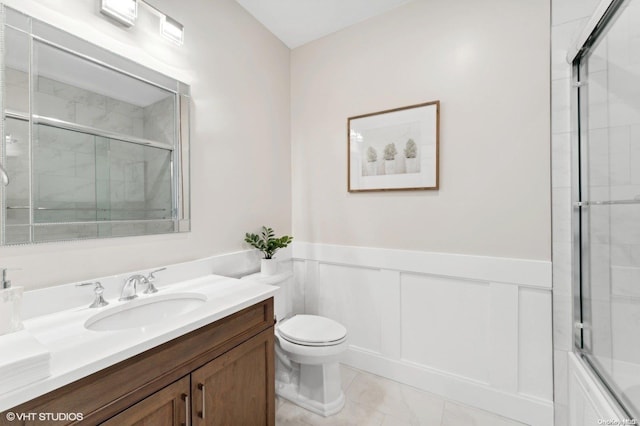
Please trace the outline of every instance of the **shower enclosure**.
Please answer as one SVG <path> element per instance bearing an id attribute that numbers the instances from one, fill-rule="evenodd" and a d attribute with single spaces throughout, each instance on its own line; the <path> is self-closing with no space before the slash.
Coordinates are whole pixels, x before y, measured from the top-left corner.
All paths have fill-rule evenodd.
<path id="1" fill-rule="evenodd" d="M 573 62 L 573 118 L 574 122 L 573 163 L 573 200 L 575 349 L 591 367 L 629 419 L 640 419 L 640 0 L 613 0 L 607 7 L 591 33 L 584 36 L 584 44 L 577 48 Z"/>

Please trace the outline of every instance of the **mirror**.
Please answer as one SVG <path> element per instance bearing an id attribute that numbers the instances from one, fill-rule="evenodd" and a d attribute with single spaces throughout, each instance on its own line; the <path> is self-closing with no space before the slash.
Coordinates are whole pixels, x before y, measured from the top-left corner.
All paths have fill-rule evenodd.
<path id="1" fill-rule="evenodd" d="M 157 234 L 189 231 L 189 86 L 0 4 L 4 24 L 0 27 L 4 42 L 0 59 L 3 73 L 2 104 L 3 117 L 0 162 L 9 176 L 9 185 L 0 187 L 0 208 L 2 215 L 0 242 L 5 245 L 96 238 Z"/>

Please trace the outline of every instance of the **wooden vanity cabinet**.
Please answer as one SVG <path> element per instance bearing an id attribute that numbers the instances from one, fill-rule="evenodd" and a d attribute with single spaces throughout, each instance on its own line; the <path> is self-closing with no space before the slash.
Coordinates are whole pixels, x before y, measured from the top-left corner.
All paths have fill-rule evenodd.
<path id="1" fill-rule="evenodd" d="M 82 421 L 50 423 L 57 425 L 67 424 L 90 425 L 103 424 L 108 426 L 143 425 L 155 426 L 174 425 L 264 425 L 275 426 L 275 384 L 273 299 L 271 298 L 93 374 L 7 411 L 17 413 L 82 413 Z M 0 425 L 47 425 L 37 418 L 32 421 L 7 421 L 5 413 L 0 414 Z"/>
<path id="2" fill-rule="evenodd" d="M 266 388 L 272 389 L 264 373 L 271 368 L 273 361 L 273 333 L 266 331 L 212 361 L 191 374 L 191 389 L 193 413 L 192 420 L 193 426 L 206 425 L 217 426 L 240 425 L 274 425 L 275 420 L 270 411 L 275 395 L 264 394 Z"/>
<path id="3" fill-rule="evenodd" d="M 188 406 L 190 403 L 189 393 L 190 385 L 190 377 L 187 376 L 181 380 L 170 385 L 139 402 L 121 413 L 102 423 L 103 426 L 121 426 L 125 425 L 134 426 L 141 426 L 145 425 L 154 426 L 186 426 L 187 422 L 187 416 L 191 416 Z"/>

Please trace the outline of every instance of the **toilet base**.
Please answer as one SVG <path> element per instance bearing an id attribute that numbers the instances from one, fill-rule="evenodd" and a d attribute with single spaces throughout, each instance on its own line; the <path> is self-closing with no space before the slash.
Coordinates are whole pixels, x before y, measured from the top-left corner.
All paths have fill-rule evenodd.
<path id="1" fill-rule="evenodd" d="M 320 415 L 327 417 L 336 414 L 341 411 L 345 404 L 345 397 L 342 391 L 337 399 L 331 402 L 323 404 L 317 401 L 305 397 L 298 392 L 298 387 L 291 383 L 286 384 L 276 382 L 276 394 L 294 404 Z"/>
<path id="2" fill-rule="evenodd" d="M 279 357 L 276 367 L 276 394 L 281 397 L 299 406 L 317 414 L 327 417 L 338 413 L 345 406 L 345 397 L 341 385 L 339 364 L 335 362 L 324 364 L 308 365 L 291 362 L 283 363 Z"/>

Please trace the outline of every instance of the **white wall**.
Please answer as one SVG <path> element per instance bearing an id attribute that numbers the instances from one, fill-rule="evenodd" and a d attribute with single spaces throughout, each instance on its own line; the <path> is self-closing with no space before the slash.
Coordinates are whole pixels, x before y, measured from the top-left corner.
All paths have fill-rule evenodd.
<path id="1" fill-rule="evenodd" d="M 158 0 L 152 3 L 185 25 L 185 44 L 179 48 L 158 36 L 158 18 L 141 5 L 138 25 L 128 30 L 113 24 L 97 12 L 97 1 L 69 0 L 62 4 L 56 0 L 6 0 L 8 5 L 190 84 L 193 97 L 191 131 L 192 232 L 187 234 L 114 239 L 0 248 L 0 266 L 21 269 L 10 273 L 14 284 L 35 288 L 230 252 L 245 248 L 242 242 L 244 233 L 265 224 L 272 226 L 280 233 L 289 233 L 291 229 L 291 193 L 289 106 L 289 50 L 233 0 L 175 2 L 168 0 Z"/>
<path id="2" fill-rule="evenodd" d="M 452 1 L 414 1 L 392 11 L 293 50 L 291 60 L 293 184 L 293 231 L 300 241 L 550 260 L 549 122 L 549 4 L 545 2 L 515 2 L 506 0 Z M 440 190 L 393 193 L 347 193 L 347 117 L 440 99 L 441 103 L 440 164 Z"/>

